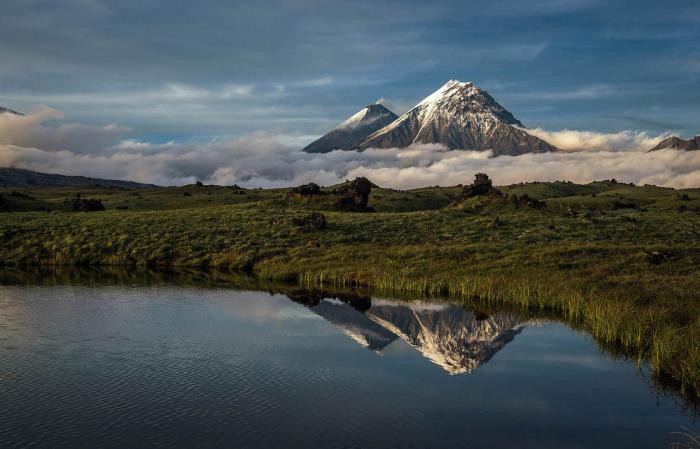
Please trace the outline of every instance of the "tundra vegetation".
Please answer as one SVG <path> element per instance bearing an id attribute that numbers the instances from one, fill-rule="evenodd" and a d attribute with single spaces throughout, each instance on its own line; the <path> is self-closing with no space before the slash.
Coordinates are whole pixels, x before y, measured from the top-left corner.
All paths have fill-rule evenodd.
<path id="1" fill-rule="evenodd" d="M 603 346 L 650 365 L 655 378 L 697 400 L 700 392 L 700 189 L 677 190 L 647 185 L 637 186 L 610 180 L 581 185 L 564 182 L 539 182 L 495 187 L 487 176 L 479 176 L 472 185 L 445 187 L 434 186 L 408 190 L 383 189 L 362 178 L 334 186 L 305 185 L 294 189 L 247 189 L 236 186 L 193 185 L 142 190 L 89 186 L 0 190 L 0 262 L 7 267 L 86 266 L 131 266 L 188 269 L 193 268 L 246 274 L 260 281 L 293 283 L 309 289 L 369 289 L 376 294 L 447 297 L 484 308 L 506 306 L 555 315 L 587 331 Z"/>

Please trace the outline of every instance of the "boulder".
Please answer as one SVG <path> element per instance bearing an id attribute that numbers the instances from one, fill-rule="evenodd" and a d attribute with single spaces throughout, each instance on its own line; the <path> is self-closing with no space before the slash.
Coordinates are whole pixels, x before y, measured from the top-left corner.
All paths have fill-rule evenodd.
<path id="1" fill-rule="evenodd" d="M 290 189 L 288 192 L 288 195 L 293 196 L 297 196 L 306 197 L 315 196 L 323 194 L 321 190 L 320 186 L 314 183 L 309 183 L 307 184 L 301 185 Z"/>
<path id="2" fill-rule="evenodd" d="M 300 218 L 293 218 L 292 221 L 293 224 L 298 227 L 306 230 L 313 229 L 325 229 L 327 226 L 327 222 L 325 217 L 322 213 L 316 212 L 310 212 L 307 216 Z"/>
<path id="3" fill-rule="evenodd" d="M 613 204 L 613 208 L 614 210 L 633 209 L 638 209 L 639 207 L 638 205 L 633 202 L 629 202 L 615 201 Z"/>
<path id="4" fill-rule="evenodd" d="M 88 199 L 82 198 L 78 193 L 71 203 L 71 209 L 76 212 L 85 212 L 104 211 L 105 209 L 101 199 Z"/>
<path id="5" fill-rule="evenodd" d="M 478 196 L 493 195 L 501 195 L 501 193 L 498 189 L 494 188 L 492 182 L 487 174 L 479 173 L 475 175 L 475 179 L 473 183 L 464 187 L 461 194 L 462 199 L 466 199 Z"/>
<path id="6" fill-rule="evenodd" d="M 335 193 L 340 196 L 337 201 L 337 205 L 340 210 L 358 212 L 364 212 L 373 211 L 373 209 L 367 206 L 369 197 L 373 185 L 366 177 L 360 177 L 335 190 Z"/>

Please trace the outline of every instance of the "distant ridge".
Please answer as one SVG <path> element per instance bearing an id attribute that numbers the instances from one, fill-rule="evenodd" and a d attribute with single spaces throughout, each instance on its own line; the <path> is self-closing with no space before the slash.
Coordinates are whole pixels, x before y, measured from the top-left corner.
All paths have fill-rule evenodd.
<path id="1" fill-rule="evenodd" d="M 687 140 L 684 140 L 676 136 L 669 137 L 663 140 L 649 151 L 655 151 L 665 149 L 676 149 L 688 151 L 695 151 L 700 150 L 700 135 Z"/>
<path id="2" fill-rule="evenodd" d="M 372 104 L 367 106 L 348 118 L 335 128 L 320 138 L 306 146 L 302 151 L 309 153 L 326 153 L 337 149 L 344 150 L 352 150 L 357 149 L 362 142 L 371 134 L 395 120 L 398 116 L 387 108 L 380 104 Z"/>
<path id="3" fill-rule="evenodd" d="M 19 112 L 13 110 L 0 106 L 0 114 L 9 113 L 7 114 L 19 115 L 21 116 L 25 114 L 23 114 Z"/>
<path id="4" fill-rule="evenodd" d="M 85 185 L 107 187 L 118 187 L 126 189 L 145 189 L 158 187 L 157 185 L 140 183 L 137 182 L 118 180 L 93 178 L 81 176 L 70 176 L 37 172 L 29 170 L 14 168 L 6 168 L 0 167 L 0 187 L 57 187 L 62 186 Z"/>

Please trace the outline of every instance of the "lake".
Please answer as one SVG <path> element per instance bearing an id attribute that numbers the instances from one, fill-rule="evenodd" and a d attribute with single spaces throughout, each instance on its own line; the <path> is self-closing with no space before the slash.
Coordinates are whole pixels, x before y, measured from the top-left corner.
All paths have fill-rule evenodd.
<path id="1" fill-rule="evenodd" d="M 0 448 L 457 448 L 662 448 L 685 439 L 671 433 L 700 427 L 679 398 L 658 393 L 646 372 L 631 361 L 604 353 L 586 334 L 549 319 L 527 317 L 506 311 L 476 311 L 440 301 L 402 301 L 358 295 L 311 294 L 297 289 L 285 294 L 170 283 L 78 283 L 43 283 L 0 285 Z"/>

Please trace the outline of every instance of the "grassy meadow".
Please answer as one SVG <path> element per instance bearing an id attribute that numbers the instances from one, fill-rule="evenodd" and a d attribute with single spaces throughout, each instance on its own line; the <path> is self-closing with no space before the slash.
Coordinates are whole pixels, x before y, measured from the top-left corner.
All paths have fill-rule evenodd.
<path id="1" fill-rule="evenodd" d="M 242 189 L 235 186 L 196 185 L 140 190 L 83 186 L 52 188 L 0 188 L 0 264 L 21 267 L 94 265 L 204 268 L 245 273 L 261 280 L 298 283 L 308 288 L 368 288 L 377 293 L 396 295 L 446 296 L 458 301 L 494 306 L 505 304 L 553 313 L 589 331 L 601 345 L 618 349 L 642 362 L 649 362 L 656 376 L 698 399 L 700 384 L 700 189 L 677 190 L 652 186 L 635 186 L 610 181 L 579 185 L 563 182 L 522 184 L 499 187 L 503 195 L 460 199 L 461 186 L 398 190 L 373 188 L 368 203 L 376 212 L 338 212 L 333 194 L 309 197 L 287 196 L 287 189 Z M 102 199 L 106 212 L 70 212 L 69 201 L 77 196 Z M 298 220 L 313 211 L 323 212 L 328 224 L 322 229 L 299 227 Z M 547 203 L 541 210 L 512 199 L 526 195 Z"/>

